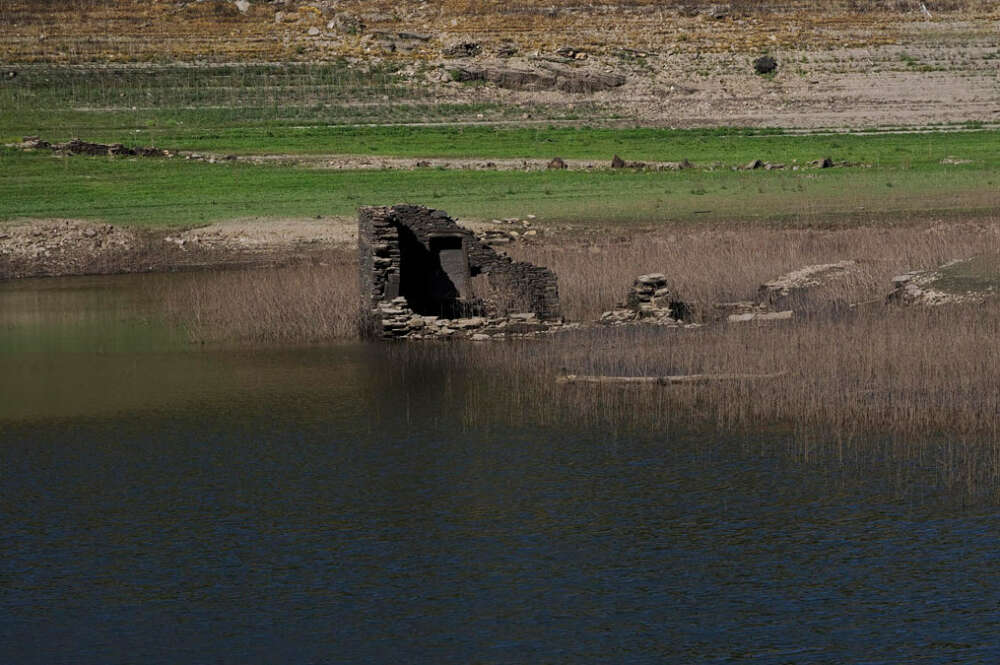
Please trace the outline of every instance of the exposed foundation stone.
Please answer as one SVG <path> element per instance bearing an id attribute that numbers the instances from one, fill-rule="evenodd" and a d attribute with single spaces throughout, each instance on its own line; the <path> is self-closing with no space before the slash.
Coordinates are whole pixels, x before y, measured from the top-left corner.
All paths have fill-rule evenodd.
<path id="1" fill-rule="evenodd" d="M 391 207 L 364 207 L 359 212 L 359 253 L 362 317 L 362 334 L 369 337 L 400 338 L 527 334 L 551 329 L 561 324 L 556 275 L 548 269 L 523 262 L 516 262 L 478 240 L 471 231 L 458 225 L 443 211 L 417 206 L 400 205 Z"/>

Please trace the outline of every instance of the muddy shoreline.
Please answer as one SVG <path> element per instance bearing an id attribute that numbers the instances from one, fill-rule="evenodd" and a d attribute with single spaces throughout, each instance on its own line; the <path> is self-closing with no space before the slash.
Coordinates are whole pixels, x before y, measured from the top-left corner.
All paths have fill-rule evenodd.
<path id="1" fill-rule="evenodd" d="M 20 220 L 0 225 L 0 280 L 40 277 L 207 270 L 278 266 L 321 262 L 334 252 L 353 245 L 352 226 L 340 219 L 314 220 L 239 220 L 186 229 L 139 229 L 83 220 L 50 219 L 46 220 Z"/>

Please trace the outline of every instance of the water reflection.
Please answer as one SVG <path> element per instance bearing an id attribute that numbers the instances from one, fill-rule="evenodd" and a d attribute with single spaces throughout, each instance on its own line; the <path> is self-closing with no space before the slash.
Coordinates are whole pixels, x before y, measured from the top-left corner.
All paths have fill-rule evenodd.
<path id="1" fill-rule="evenodd" d="M 877 468 L 852 476 L 797 466 L 782 454 L 779 439 L 739 440 L 704 431 L 637 431 L 540 424 L 527 413 L 490 422 L 466 417 L 466 396 L 481 380 L 473 369 L 426 361 L 406 363 L 383 347 L 357 344 L 318 349 L 234 351 L 193 349 L 156 320 L 156 298 L 136 294 L 94 308 L 107 316 L 73 318 L 73 296 L 20 292 L 16 309 L 5 285 L 0 291 L 6 338 L 0 360 L 0 663 L 218 663 L 989 662 L 1000 652 L 994 513 L 933 501 L 898 500 Z M 24 331 L 68 310 L 62 331 L 34 343 Z M 100 348 L 63 343 L 79 325 L 99 330 Z M 114 331 L 145 320 L 150 338 Z M 83 295 L 84 310 L 103 296 Z"/>

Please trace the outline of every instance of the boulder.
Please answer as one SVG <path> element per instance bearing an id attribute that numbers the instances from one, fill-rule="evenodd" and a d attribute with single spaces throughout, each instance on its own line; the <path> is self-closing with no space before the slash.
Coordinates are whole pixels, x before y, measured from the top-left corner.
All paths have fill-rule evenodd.
<path id="1" fill-rule="evenodd" d="M 712 5 L 705 11 L 705 15 L 709 17 L 717 20 L 725 18 L 729 15 L 729 7 L 722 5 Z"/>
<path id="2" fill-rule="evenodd" d="M 776 59 L 769 55 L 758 57 L 754 62 L 754 68 L 757 74 L 763 75 L 772 73 L 776 71 L 778 66 Z"/>
<path id="3" fill-rule="evenodd" d="M 547 169 L 567 169 L 568 167 L 564 160 L 559 157 L 554 157 L 547 165 Z"/>
<path id="4" fill-rule="evenodd" d="M 612 160 L 611 164 L 611 168 L 623 168 L 626 166 L 625 162 L 619 155 L 615 154 Z"/>
<path id="5" fill-rule="evenodd" d="M 479 55 L 482 50 L 480 45 L 475 42 L 462 42 L 446 47 L 443 51 L 443 56 L 451 58 L 460 58 L 473 57 Z"/>

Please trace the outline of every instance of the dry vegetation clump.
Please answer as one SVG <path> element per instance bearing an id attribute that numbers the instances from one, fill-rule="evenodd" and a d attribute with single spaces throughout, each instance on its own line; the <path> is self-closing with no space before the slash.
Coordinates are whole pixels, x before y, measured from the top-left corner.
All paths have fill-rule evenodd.
<path id="1" fill-rule="evenodd" d="M 192 341 L 204 343 L 249 344 L 306 344 L 355 337 L 358 330 L 358 294 L 357 269 L 353 252 L 332 252 L 321 263 L 268 269 L 251 269 L 217 272 L 193 282 L 185 293 L 172 295 L 167 305 L 171 316 L 185 327 Z"/>
<path id="2" fill-rule="evenodd" d="M 994 218 L 976 222 L 904 225 L 874 222 L 872 226 L 834 230 L 786 229 L 723 226 L 707 229 L 703 226 L 624 235 L 582 243 L 572 240 L 535 245 L 523 244 L 511 246 L 510 252 L 515 258 L 550 267 L 559 276 L 560 296 L 564 314 L 572 320 L 592 320 L 623 299 L 632 280 L 639 274 L 657 272 L 667 274 L 675 293 L 704 313 L 711 310 L 713 303 L 754 299 L 758 285 L 803 266 L 846 260 L 857 260 L 862 264 L 858 276 L 837 283 L 834 291 L 823 296 L 850 304 L 881 301 L 891 288 L 890 278 L 908 270 L 936 267 L 944 262 L 981 253 L 1000 252 L 1000 219 Z"/>

